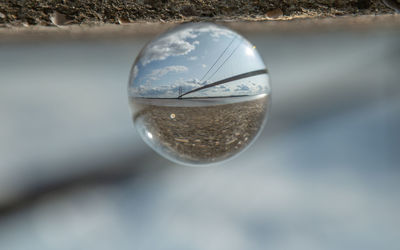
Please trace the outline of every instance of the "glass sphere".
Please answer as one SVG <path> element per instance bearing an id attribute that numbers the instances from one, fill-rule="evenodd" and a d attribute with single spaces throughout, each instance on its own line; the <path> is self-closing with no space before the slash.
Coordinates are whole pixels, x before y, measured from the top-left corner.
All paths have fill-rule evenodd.
<path id="1" fill-rule="evenodd" d="M 244 150 L 253 142 L 260 132 L 266 120 L 270 97 L 270 89 L 268 72 L 259 54 L 253 45 L 239 34 L 227 28 L 209 23 L 190 23 L 178 26 L 161 35 L 146 45 L 138 56 L 131 70 L 128 89 L 129 97 L 135 126 L 140 135 L 147 144 L 161 155 L 175 162 L 188 165 L 205 165 L 225 160 Z"/>

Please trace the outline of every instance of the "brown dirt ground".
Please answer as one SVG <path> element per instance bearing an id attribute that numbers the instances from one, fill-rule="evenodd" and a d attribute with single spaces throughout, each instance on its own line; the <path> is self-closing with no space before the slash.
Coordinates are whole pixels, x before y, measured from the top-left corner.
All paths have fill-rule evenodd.
<path id="1" fill-rule="evenodd" d="M 245 20 L 283 20 L 308 17 L 327 17 L 349 15 L 377 15 L 394 13 L 394 10 L 378 0 L 334 0 L 235 0 L 222 1 L 200 0 L 191 1 L 185 0 L 107 0 L 100 1 L 50 0 L 0 0 L 0 27 L 15 26 L 30 26 L 34 25 L 49 26 L 55 23 L 51 17 L 58 13 L 62 14 L 58 24 L 123 24 L 131 22 L 172 22 L 204 20 L 214 21 Z M 388 2 L 394 2 L 398 0 L 384 0 Z"/>
<path id="2" fill-rule="evenodd" d="M 268 95 L 264 97 L 249 101 L 208 106 L 184 107 L 185 99 L 178 100 L 184 106 L 172 106 L 146 105 L 137 103 L 135 99 L 131 99 L 132 106 L 134 106 L 136 111 L 133 118 L 135 122 L 136 126 L 145 126 L 152 135 L 152 139 L 159 148 L 163 148 L 163 152 L 180 160 L 191 163 L 209 163 L 225 159 L 234 155 L 245 148 L 254 138 L 258 133 L 265 118 L 268 102 Z"/>

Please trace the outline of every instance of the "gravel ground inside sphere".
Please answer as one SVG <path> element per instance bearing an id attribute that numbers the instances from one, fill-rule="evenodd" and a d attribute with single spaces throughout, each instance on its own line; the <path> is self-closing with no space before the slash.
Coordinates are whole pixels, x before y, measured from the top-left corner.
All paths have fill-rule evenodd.
<path id="1" fill-rule="evenodd" d="M 170 106 L 162 105 L 144 104 L 141 99 L 131 99 L 131 104 L 135 111 L 133 119 L 138 130 L 146 139 L 151 133 L 150 143 L 154 147 L 171 157 L 176 158 L 189 163 L 210 163 L 228 158 L 234 155 L 243 149 L 252 142 L 260 130 L 265 119 L 266 113 L 268 106 L 268 95 L 263 95 L 254 99 L 245 101 L 240 101 L 232 103 L 201 106 L 185 106 L 186 99 L 177 99 L 175 103 L 181 103 L 180 106 Z M 154 102 L 159 102 L 170 101 L 169 99 L 158 99 Z M 241 99 L 241 97 L 232 97 L 231 99 Z"/>

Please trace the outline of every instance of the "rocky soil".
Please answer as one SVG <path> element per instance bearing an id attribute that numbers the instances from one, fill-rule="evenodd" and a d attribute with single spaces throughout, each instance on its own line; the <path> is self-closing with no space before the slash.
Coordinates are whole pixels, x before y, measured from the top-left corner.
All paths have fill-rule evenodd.
<path id="1" fill-rule="evenodd" d="M 386 14 L 395 12 L 396 6 L 400 6 L 397 0 L 387 0 L 383 1 L 375 0 L 316 0 L 230 0 L 226 1 L 196 0 L 192 1 L 184 0 L 113 0 L 91 1 L 85 0 L 81 1 L 73 0 L 0 0 L 0 26 L 24 26 L 39 25 L 43 26 L 77 24 L 123 24 L 133 22 L 162 22 L 208 20 L 214 21 L 219 20 L 261 20 L 276 19 L 280 20 L 309 17 L 325 17 L 329 16 Z"/>
<path id="2" fill-rule="evenodd" d="M 203 106 L 185 106 L 185 99 L 177 99 L 177 102 L 182 102 L 182 106 L 169 106 L 142 104 L 136 102 L 132 99 L 132 105 L 136 107 L 136 112 L 134 116 L 135 125 L 139 127 L 139 132 L 141 127 L 145 127 L 147 132 L 151 133 L 151 143 L 157 148 L 168 155 L 186 162 L 193 163 L 209 163 L 227 158 L 242 150 L 252 141 L 259 131 L 264 120 L 268 103 L 268 95 L 254 100 L 226 104 Z M 144 137 L 149 136 L 144 133 Z"/>

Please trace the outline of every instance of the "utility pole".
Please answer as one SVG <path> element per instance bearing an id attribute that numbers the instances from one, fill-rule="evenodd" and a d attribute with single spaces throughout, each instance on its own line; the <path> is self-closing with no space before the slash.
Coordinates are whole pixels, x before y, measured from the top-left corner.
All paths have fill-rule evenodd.
<path id="1" fill-rule="evenodd" d="M 181 85 L 179 88 L 179 96 L 181 96 L 183 92 L 182 89 Z"/>

